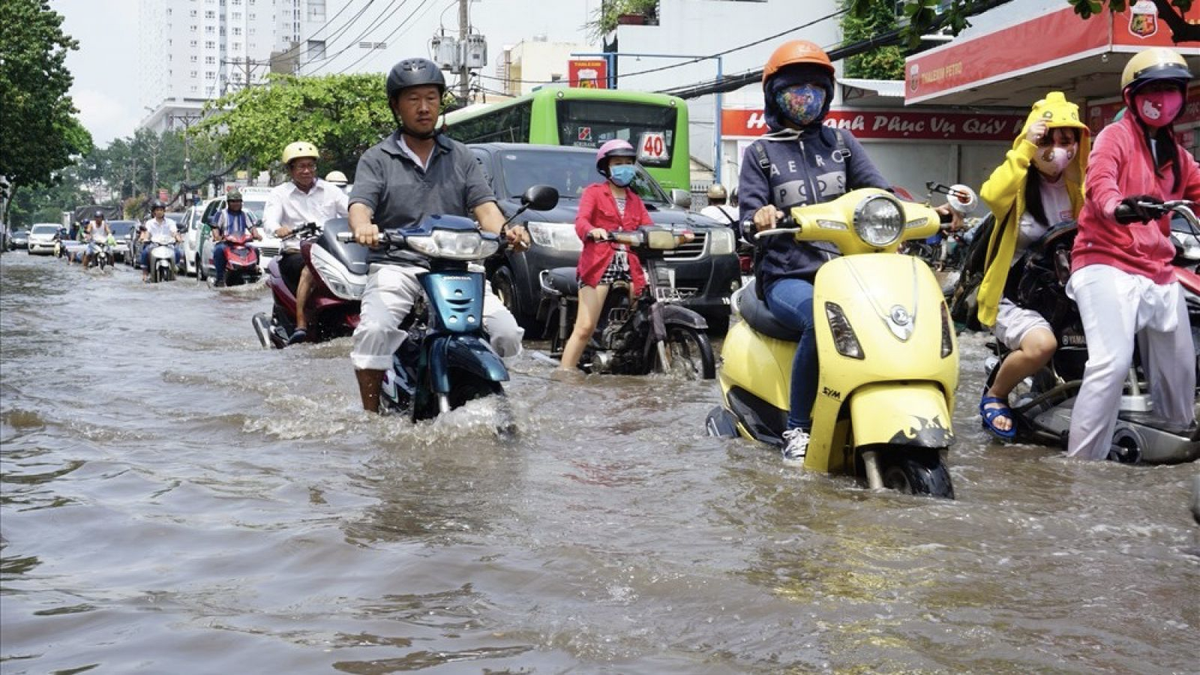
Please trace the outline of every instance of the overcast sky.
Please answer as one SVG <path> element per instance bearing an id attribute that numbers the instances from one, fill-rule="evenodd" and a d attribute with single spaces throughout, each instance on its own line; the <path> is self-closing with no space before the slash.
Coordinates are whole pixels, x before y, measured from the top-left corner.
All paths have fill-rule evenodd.
<path id="1" fill-rule="evenodd" d="M 83 125 L 92 133 L 94 142 L 102 148 L 116 138 L 132 135 L 138 123 L 149 113 L 138 105 L 138 0 L 50 0 L 50 7 L 64 16 L 64 31 L 79 42 L 79 49 L 68 54 L 67 65 L 75 78 L 71 94 Z M 552 42 L 586 42 L 583 25 L 600 0 L 478 0 L 472 3 L 472 24 L 486 35 L 489 44 L 487 73 L 492 74 L 502 46 L 543 34 Z M 437 0 L 428 4 L 401 41 L 394 42 L 387 50 L 398 60 L 406 56 L 427 55 L 426 41 L 437 30 L 443 10 L 447 29 L 457 28 L 456 0 Z M 331 15 L 341 4 L 340 0 L 328 0 Z M 391 26 L 385 26 L 377 40 L 391 32 Z M 523 6 L 529 11 L 513 11 Z"/>

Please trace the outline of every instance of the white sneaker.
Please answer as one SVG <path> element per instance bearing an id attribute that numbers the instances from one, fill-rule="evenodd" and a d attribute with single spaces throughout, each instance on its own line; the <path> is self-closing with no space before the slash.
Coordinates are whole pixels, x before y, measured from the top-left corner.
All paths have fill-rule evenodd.
<path id="1" fill-rule="evenodd" d="M 782 437 L 785 442 L 785 446 L 782 450 L 782 455 L 784 460 L 790 462 L 800 462 L 804 459 L 809 441 L 809 433 L 799 428 L 795 428 L 784 431 Z"/>

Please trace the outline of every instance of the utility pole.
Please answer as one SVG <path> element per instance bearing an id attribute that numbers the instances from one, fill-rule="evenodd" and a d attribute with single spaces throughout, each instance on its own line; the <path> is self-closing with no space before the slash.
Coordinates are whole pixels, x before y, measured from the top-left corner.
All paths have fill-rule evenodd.
<path id="1" fill-rule="evenodd" d="M 190 186 L 191 182 L 190 175 L 190 136 L 188 132 L 191 125 L 201 119 L 200 115 L 182 114 L 172 114 L 168 116 L 170 128 L 174 129 L 174 123 L 179 120 L 184 128 L 183 140 L 184 144 L 184 182 Z"/>
<path id="2" fill-rule="evenodd" d="M 461 67 L 459 74 L 460 97 L 463 102 L 467 101 L 469 94 L 469 71 L 467 65 L 466 52 L 465 48 L 470 29 L 469 20 L 469 4 L 470 0 L 459 0 L 459 44 L 463 51 L 463 57 Z"/>

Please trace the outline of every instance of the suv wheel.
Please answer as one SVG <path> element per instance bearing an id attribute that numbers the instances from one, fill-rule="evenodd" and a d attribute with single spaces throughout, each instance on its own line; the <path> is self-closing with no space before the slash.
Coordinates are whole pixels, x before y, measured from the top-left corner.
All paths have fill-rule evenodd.
<path id="1" fill-rule="evenodd" d="M 542 331 L 535 318 L 524 314 L 512 278 L 512 274 L 508 267 L 502 266 L 493 273 L 491 280 L 492 290 L 497 295 L 504 305 L 513 315 L 519 324 L 525 331 L 525 338 L 540 339 Z"/>

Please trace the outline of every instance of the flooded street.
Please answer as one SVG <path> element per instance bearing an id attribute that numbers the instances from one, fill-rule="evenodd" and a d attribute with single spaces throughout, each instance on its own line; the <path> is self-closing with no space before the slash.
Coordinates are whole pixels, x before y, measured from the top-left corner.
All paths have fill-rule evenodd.
<path id="1" fill-rule="evenodd" d="M 983 672 L 1195 672 L 1200 654 L 1200 532 L 1187 509 L 1196 465 L 1153 467 L 1067 461 L 1051 448 L 993 445 L 977 421 L 984 339 L 962 336 L 963 368 L 950 464 L 957 502 L 870 493 L 847 478 L 809 474 L 782 465 L 776 453 L 756 444 L 704 437 L 703 417 L 718 401 L 717 385 L 654 378 L 594 377 L 579 385 L 551 380 L 549 367 L 526 355 L 517 361 L 508 389 L 521 431 L 515 440 L 499 441 L 488 430 L 494 409 L 486 401 L 426 425 L 360 412 L 346 340 L 273 352 L 260 349 L 249 318 L 271 307 L 266 289 L 214 291 L 190 279 L 148 287 L 126 266 L 104 275 L 18 252 L 0 255 L 0 536 L 1 672 L 294 673 L 490 672 L 552 673 Z"/>

